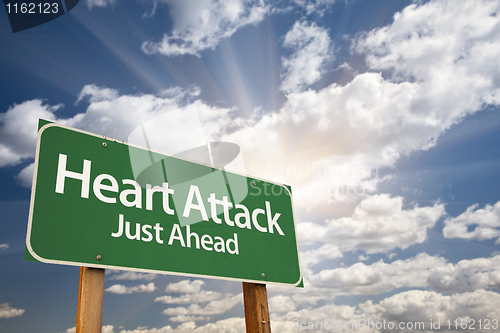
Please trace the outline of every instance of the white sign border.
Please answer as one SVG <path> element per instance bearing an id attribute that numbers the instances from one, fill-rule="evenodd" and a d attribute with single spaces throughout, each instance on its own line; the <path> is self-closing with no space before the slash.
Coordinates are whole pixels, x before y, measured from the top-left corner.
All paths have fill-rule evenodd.
<path id="1" fill-rule="evenodd" d="M 269 284 L 285 286 L 292 286 L 296 287 L 303 282 L 303 277 L 300 262 L 300 257 L 298 249 L 297 232 L 295 226 L 295 219 L 293 220 L 295 235 L 299 272 L 299 279 L 296 283 L 292 284 L 261 280 L 253 280 L 237 278 L 215 276 L 199 274 L 184 273 L 145 269 L 97 264 L 81 263 L 68 261 L 47 259 L 41 257 L 33 251 L 30 241 L 31 237 L 32 221 L 34 205 L 34 201 L 36 190 L 36 184 L 38 168 L 39 153 L 42 135 L 45 130 L 51 127 L 57 127 L 108 140 L 118 142 L 123 144 L 141 149 L 149 149 L 136 145 L 127 143 L 123 141 L 114 139 L 56 123 L 51 122 L 44 125 L 38 130 L 37 139 L 32 186 L 26 241 L 26 246 L 30 254 L 37 260 L 43 263 L 55 264 L 73 266 L 78 266 L 107 269 L 115 269 L 129 271 L 158 274 L 182 276 L 224 280 L 262 284 Z M 255 179 L 283 187 L 288 193 L 291 199 L 292 213 L 294 217 L 294 210 L 292 196 L 290 191 L 285 185 L 266 180 L 256 177 L 245 175 L 231 171 L 232 173 L 249 178 Z M 209 165 L 174 156 L 151 150 L 148 151 L 171 157 L 206 166 L 223 171 L 222 169 Z"/>

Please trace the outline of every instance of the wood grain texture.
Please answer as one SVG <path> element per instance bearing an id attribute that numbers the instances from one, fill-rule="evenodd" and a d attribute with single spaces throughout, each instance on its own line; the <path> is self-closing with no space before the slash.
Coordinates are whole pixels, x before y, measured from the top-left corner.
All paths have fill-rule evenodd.
<path id="1" fill-rule="evenodd" d="M 81 267 L 80 270 L 80 277 L 78 303 L 76 326 L 76 333 L 102 333 L 103 298 L 104 290 L 105 270 L 97 268 Z"/>
<path id="2" fill-rule="evenodd" d="M 269 316 L 267 293 L 266 284 L 261 284 L 249 283 L 243 282 L 243 290 L 245 314 L 246 330 L 247 333 L 271 333 L 271 328 Z"/>

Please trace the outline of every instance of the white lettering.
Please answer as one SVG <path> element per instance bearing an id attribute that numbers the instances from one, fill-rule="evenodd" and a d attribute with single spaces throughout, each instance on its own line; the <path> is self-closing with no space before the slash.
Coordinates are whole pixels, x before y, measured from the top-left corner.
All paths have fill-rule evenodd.
<path id="1" fill-rule="evenodd" d="M 118 184 L 116 180 L 113 176 L 106 174 L 102 174 L 98 176 L 94 179 L 93 186 L 93 190 L 96 197 L 101 201 L 107 203 L 116 203 L 116 198 L 112 198 L 104 196 L 101 192 L 101 190 L 104 190 L 117 193 L 119 189 Z M 106 179 L 110 181 L 112 185 L 108 185 L 102 184 L 102 181 Z"/>
<path id="2" fill-rule="evenodd" d="M 130 222 L 126 221 L 125 224 L 125 234 L 128 239 L 133 240 L 133 239 L 140 240 L 140 224 L 138 223 L 136 223 L 136 230 L 135 235 L 131 235 L 130 232 Z"/>
<path id="3" fill-rule="evenodd" d="M 111 236 L 114 237 L 121 237 L 123 233 L 124 216 L 121 214 L 119 214 L 119 224 L 118 231 L 116 233 L 112 233 Z"/>
<path id="4" fill-rule="evenodd" d="M 244 211 L 241 213 L 237 213 L 235 216 L 235 221 L 236 225 L 240 228 L 244 228 L 251 229 L 251 227 L 249 211 L 246 206 L 240 204 L 236 204 L 235 207 L 237 209 L 241 209 Z M 245 223 L 241 223 L 241 218 L 245 219 Z"/>
<path id="5" fill-rule="evenodd" d="M 208 251 L 212 251 L 214 249 L 206 245 L 211 245 L 213 244 L 213 240 L 210 235 L 206 234 L 202 236 L 201 240 L 201 244 L 204 249 Z"/>
<path id="6" fill-rule="evenodd" d="M 221 201 L 216 199 L 214 193 L 211 193 L 209 198 L 207 199 L 210 204 L 211 210 L 211 217 L 214 222 L 218 224 L 220 224 L 222 223 L 221 219 L 218 218 L 217 213 L 217 208 L 216 206 L 217 204 L 222 205 L 222 203 Z"/>
<path id="7" fill-rule="evenodd" d="M 155 237 L 156 235 L 156 242 L 160 244 L 163 244 L 163 240 L 160 239 L 160 231 L 163 231 L 163 228 L 159 226 L 161 225 L 158 223 L 156 223 L 154 227 L 155 233 L 156 231 Z"/>
<path id="8" fill-rule="evenodd" d="M 133 185 L 134 189 L 128 189 L 124 190 L 121 192 L 119 197 L 122 204 L 127 207 L 131 207 L 135 206 L 137 208 L 141 209 L 142 207 L 142 191 L 140 186 L 136 181 L 127 179 L 123 179 L 122 182 L 125 185 Z M 135 198 L 131 201 L 130 201 L 126 198 L 130 195 L 131 195 Z"/>
<path id="9" fill-rule="evenodd" d="M 146 209 L 151 211 L 153 208 L 153 194 L 157 192 L 161 192 L 162 194 L 163 205 L 163 209 L 167 214 L 172 215 L 174 214 L 174 210 L 170 208 L 169 203 L 169 194 L 174 195 L 174 190 L 168 188 L 168 183 L 162 183 L 162 187 L 158 186 L 151 187 L 151 184 L 146 184 Z"/>
<path id="10" fill-rule="evenodd" d="M 200 249 L 199 238 L 198 234 L 197 234 L 194 232 L 191 233 L 190 230 L 190 226 L 188 225 L 187 224 L 186 229 L 187 247 L 190 248 L 191 246 L 191 238 L 193 235 L 195 239 L 196 249 Z"/>
<path id="11" fill-rule="evenodd" d="M 265 211 L 262 209 L 256 208 L 252 213 L 252 222 L 256 229 L 261 232 L 267 232 L 267 229 L 264 227 L 260 226 L 257 220 L 257 216 L 260 214 L 265 214 Z"/>
<path id="12" fill-rule="evenodd" d="M 79 174 L 79 173 L 66 170 L 67 159 L 67 155 L 59 154 L 58 166 L 55 192 L 57 193 L 64 194 L 65 178 L 71 178 L 83 181 L 82 182 L 81 193 L 81 198 L 88 198 L 89 194 L 90 175 L 91 167 L 91 161 L 84 159 L 83 168 L 83 173 Z"/>
<path id="13" fill-rule="evenodd" d="M 170 237 L 168 243 L 168 245 L 172 245 L 174 240 L 179 240 L 182 247 L 185 247 L 185 245 L 184 241 L 182 237 L 182 233 L 179 224 L 174 224 L 172 229 Z"/>
<path id="14" fill-rule="evenodd" d="M 208 221 L 208 217 L 205 209 L 203 201 L 200 194 L 199 188 L 195 185 L 191 185 L 190 188 L 186 202 L 185 208 L 183 213 L 183 217 L 189 217 L 190 215 L 191 209 L 194 209 L 200 211 L 203 220 Z M 193 204 L 193 196 L 196 196 L 197 204 Z"/>
<path id="15" fill-rule="evenodd" d="M 213 238 L 218 242 L 215 242 L 214 246 L 214 250 L 217 252 L 225 252 L 225 248 L 224 239 L 221 237 L 217 236 Z"/>
<path id="16" fill-rule="evenodd" d="M 146 242 L 150 242 L 153 239 L 152 234 L 146 229 L 151 229 L 152 227 L 153 226 L 149 225 L 146 224 L 142 226 L 142 232 L 144 235 L 145 233 L 147 237 L 142 237 L 141 240 Z"/>
<path id="17" fill-rule="evenodd" d="M 238 234 L 234 233 L 234 239 L 228 239 L 226 242 L 226 246 L 228 253 L 233 254 L 234 254 L 238 255 L 239 253 L 238 244 L 237 235 Z M 231 250 L 230 245 L 233 244 L 234 244 L 234 250 Z"/>
<path id="18" fill-rule="evenodd" d="M 277 230 L 280 235 L 284 236 L 283 232 L 277 223 L 278 218 L 282 215 L 280 213 L 276 213 L 273 218 L 271 218 L 272 214 L 271 211 L 270 202 L 266 201 L 265 203 L 266 207 L 266 214 L 268 223 L 269 233 L 274 233 L 273 229 L 273 225 Z"/>
<path id="19" fill-rule="evenodd" d="M 234 226 L 234 222 L 230 220 L 229 215 L 229 208 L 230 208 L 234 207 L 232 203 L 228 201 L 228 197 L 227 196 L 223 196 L 222 205 L 223 205 L 224 215 L 224 219 L 226 224 L 230 226 Z"/>

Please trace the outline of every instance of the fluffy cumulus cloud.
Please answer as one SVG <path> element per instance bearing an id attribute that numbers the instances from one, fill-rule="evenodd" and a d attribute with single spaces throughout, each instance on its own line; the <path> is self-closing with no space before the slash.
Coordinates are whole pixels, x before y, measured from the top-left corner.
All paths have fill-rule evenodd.
<path id="1" fill-rule="evenodd" d="M 130 271 L 124 271 L 116 274 L 114 274 L 108 279 L 111 280 L 143 280 L 150 281 L 154 279 L 159 275 L 155 274 L 147 273 L 142 273 Z M 109 269 L 105 272 L 108 273 Z M 112 272 L 115 273 L 116 271 Z"/>
<path id="2" fill-rule="evenodd" d="M 20 163 L 23 159 L 32 158 L 34 155 L 34 151 L 37 134 L 36 130 L 39 118 L 41 118 L 52 121 L 56 119 L 55 113 L 63 106 L 61 104 L 52 106 L 45 104 L 43 100 L 36 99 L 34 100 L 26 101 L 20 104 L 15 104 L 8 109 L 6 113 L 0 114 L 0 167 L 10 166 Z"/>
<path id="3" fill-rule="evenodd" d="M 458 325 L 463 321 L 470 325 L 474 324 L 475 331 L 487 332 L 491 330 L 479 330 L 479 322 L 481 318 L 483 326 L 485 318 L 500 318 L 500 311 L 496 305 L 500 302 L 500 295 L 494 292 L 480 289 L 474 291 L 445 295 L 432 291 L 413 290 L 402 292 L 386 298 L 377 303 L 369 301 L 351 306 L 343 305 L 329 304 L 313 308 L 309 307 L 298 310 L 291 310 L 283 314 L 275 312 L 271 313 L 272 332 L 283 333 L 297 332 L 300 325 L 321 331 L 320 328 L 331 330 L 332 325 L 336 325 L 335 331 L 344 332 L 350 332 L 354 329 L 362 333 L 388 331 L 381 328 L 384 321 L 389 325 L 394 325 L 397 330 L 403 332 L 415 331 L 416 325 L 421 325 L 422 331 L 436 331 L 438 326 L 430 327 L 431 319 L 434 324 L 439 321 L 441 330 L 447 330 L 448 326 L 447 320 L 451 318 L 450 323 L 454 329 L 454 319 L 458 319 Z M 121 330 L 120 333 L 182 333 L 186 332 L 203 333 L 233 333 L 245 331 L 244 318 L 230 318 L 196 327 L 195 322 L 186 322 L 174 328 L 167 326 L 160 328 L 138 328 L 134 330 Z M 282 303 L 283 299 L 277 302 Z"/>
<path id="4" fill-rule="evenodd" d="M 268 299 L 269 311 L 271 313 L 278 313 L 294 311 L 296 307 L 294 300 L 289 296 L 278 295 Z"/>
<path id="5" fill-rule="evenodd" d="M 163 296 L 155 298 L 155 302 L 162 302 L 166 304 L 185 304 L 202 303 L 216 300 L 221 297 L 221 293 L 213 291 L 208 291 L 202 290 L 195 293 L 190 294 L 186 294 L 176 297 L 168 295 Z"/>
<path id="6" fill-rule="evenodd" d="M 0 304 L 0 318 L 10 318 L 20 316 L 26 311 L 23 309 L 18 309 L 11 307 L 9 303 L 2 303 L 4 304 Z"/>
<path id="7" fill-rule="evenodd" d="M 361 263 L 357 263 L 349 267 L 345 267 L 323 270 L 318 273 L 311 276 L 306 280 L 313 286 L 325 290 L 329 290 L 329 295 L 364 294 L 376 294 L 390 291 L 396 289 L 406 287 L 424 287 L 428 285 L 427 278 L 430 273 L 430 269 L 438 265 L 443 265 L 446 261 L 442 258 L 430 256 L 426 254 L 420 254 L 416 257 L 405 260 L 398 260 L 391 263 L 386 263 L 381 260 L 370 265 Z"/>
<path id="8" fill-rule="evenodd" d="M 145 328 L 138 328 L 134 330 L 121 330 L 120 333 L 239 333 L 245 331 L 245 323 L 243 318 L 230 318 L 211 323 L 197 327 L 194 322 L 186 322 L 174 328 L 170 326 L 166 326 L 161 328 L 153 328 L 149 329 Z"/>
<path id="9" fill-rule="evenodd" d="M 179 296 L 164 295 L 156 298 L 154 302 L 161 302 L 167 304 L 192 304 L 187 307 L 172 307 L 164 310 L 163 314 L 170 316 L 169 320 L 176 322 L 182 322 L 208 320 L 210 315 L 219 315 L 228 311 L 243 301 L 242 294 L 237 295 L 229 294 L 223 294 L 219 292 L 202 290 L 202 286 L 205 282 L 201 280 L 192 280 L 188 279 L 173 283 L 168 284 L 165 290 L 168 293 L 183 294 Z M 198 303 L 208 303 L 202 307 Z"/>
<path id="10" fill-rule="evenodd" d="M 106 326 L 102 326 L 102 333 L 115 333 L 114 328 L 112 325 L 104 325 Z M 64 333 L 76 333 L 76 327 L 72 327 L 74 328 L 67 329 Z"/>
<path id="11" fill-rule="evenodd" d="M 468 207 L 466 211 L 457 217 L 450 217 L 445 220 L 445 226 L 443 229 L 443 235 L 447 238 L 460 238 L 470 240 L 477 240 L 481 241 L 499 237 L 500 235 L 500 202 L 498 202 L 493 206 L 487 205 L 483 208 L 479 208 L 477 204 Z M 500 238 L 498 238 L 496 244 L 500 244 Z M 473 227 L 473 229 L 469 231 L 469 227 Z"/>
<path id="12" fill-rule="evenodd" d="M 498 288 L 500 284 L 500 272 L 497 265 L 500 260 L 500 256 L 489 258 L 479 258 L 471 260 L 462 260 L 456 264 L 448 263 L 444 258 L 431 256 L 423 253 L 413 258 L 386 263 L 381 260 L 370 265 L 366 265 L 362 263 L 357 263 L 351 266 L 321 271 L 307 280 L 314 286 L 332 290 L 339 294 L 375 294 L 389 291 L 400 288 L 428 288 L 445 293 L 463 292 L 483 288 Z"/>
<path id="13" fill-rule="evenodd" d="M 420 82 L 425 86 L 431 85 L 435 88 L 434 92 L 438 96 L 445 92 L 453 93 L 448 98 L 444 98 L 441 108 L 449 107 L 448 112 L 455 112 L 455 116 L 475 110 L 484 103 L 498 104 L 500 95 L 498 88 L 498 66 L 493 62 L 499 49 L 498 18 L 499 5 L 497 1 L 484 0 L 478 1 L 465 1 L 458 7 L 454 1 L 439 0 L 420 5 L 414 4 L 407 7 L 400 13 L 395 14 L 392 25 L 369 32 L 358 42 L 358 50 L 367 54 L 367 61 L 371 68 L 378 70 L 391 70 L 393 80 Z M 437 108 L 433 108 L 436 120 L 442 117 Z M 429 104 L 437 102 L 434 98 Z M 443 85 L 446 81 L 450 86 Z M 458 102 L 453 100 L 459 98 Z"/>
<path id="14" fill-rule="evenodd" d="M 34 163 L 30 163 L 32 164 L 29 164 L 24 168 L 21 171 L 15 178 L 17 180 L 18 184 L 24 187 L 29 187 L 32 185 L 34 168 Z"/>
<path id="15" fill-rule="evenodd" d="M 304 21 L 303 22 L 297 21 L 292 28 L 285 36 L 283 45 L 293 51 L 290 56 L 282 59 L 282 65 L 285 71 L 280 89 L 287 93 L 300 91 L 305 87 L 319 80 L 322 73 L 322 68 L 327 61 L 333 59 L 331 48 L 331 41 L 327 30 L 318 26 L 314 23 L 310 24 Z"/>
<path id="16" fill-rule="evenodd" d="M 371 69 L 385 71 L 392 81 L 416 83 L 416 91 L 409 109 L 416 111 L 428 110 L 420 120 L 417 112 L 412 112 L 410 121 L 422 121 L 438 129 L 445 129 L 465 116 L 480 109 L 486 104 L 498 105 L 500 101 L 499 79 L 500 69 L 494 62 L 500 49 L 500 35 L 498 31 L 499 22 L 498 13 L 500 6 L 497 1 L 465 1 L 458 7 L 454 1 L 431 1 L 423 5 L 411 5 L 395 15 L 392 25 L 369 32 L 358 42 L 357 49 L 367 55 L 366 60 Z"/>
<path id="17" fill-rule="evenodd" d="M 475 291 L 450 295 L 444 295 L 430 291 L 413 290 L 400 293 L 384 299 L 375 305 L 372 300 L 352 306 L 330 304 L 313 309 L 309 308 L 290 312 L 284 315 L 275 314 L 271 319 L 271 324 L 274 332 L 286 333 L 297 332 L 300 326 L 318 330 L 322 327 L 330 331 L 335 324 L 335 331 L 348 332 L 355 330 L 361 332 L 380 332 L 396 330 L 400 332 L 411 332 L 416 330 L 429 332 L 438 330 L 437 326 L 431 327 L 431 319 L 434 324 L 439 321 L 441 330 L 448 330 L 448 319 L 451 319 L 450 325 L 454 325 L 454 320 L 458 318 L 458 325 L 463 320 L 469 325 L 474 323 L 476 331 L 486 332 L 491 330 L 491 320 L 489 330 L 479 330 L 479 319 L 489 318 L 498 318 L 499 310 L 496 305 L 500 300 L 500 294 L 480 289 Z M 383 330 L 384 320 L 387 328 Z"/>
<path id="18" fill-rule="evenodd" d="M 405 249 L 411 245 L 424 242 L 427 237 L 427 230 L 433 227 L 440 217 L 445 214 L 444 205 L 437 203 L 428 207 L 420 207 L 416 205 L 408 209 L 403 209 L 403 197 L 391 197 L 385 193 L 365 198 L 354 210 L 352 216 L 329 220 L 324 223 L 302 222 L 297 227 L 299 240 L 306 243 L 318 242 L 337 245 L 319 249 L 320 254 L 325 258 L 329 257 L 333 259 L 340 256 L 338 251 L 349 251 L 364 250 L 367 254 L 382 252 L 387 252 L 397 248 Z M 304 253 L 309 257 L 317 252 Z"/>
<path id="19" fill-rule="evenodd" d="M 318 91 L 313 90 L 294 92 L 287 95 L 287 101 L 278 112 L 264 115 L 248 126 L 228 135 L 224 139 L 241 144 L 249 160 L 256 161 L 254 171 L 293 185 L 302 184 L 301 192 L 296 193 L 301 202 L 313 205 L 308 199 L 312 193 L 321 193 L 316 200 L 346 200 L 346 185 L 362 194 L 373 191 L 374 170 L 381 167 L 393 166 L 398 159 L 415 151 L 432 147 L 441 134 L 466 116 L 483 109 L 485 105 L 498 105 L 500 101 L 500 70 L 495 59 L 500 49 L 498 3 L 491 1 L 465 1 L 458 7 L 454 1 L 431 1 L 424 4 L 413 4 L 395 16 L 393 24 L 356 37 L 353 51 L 366 58 L 367 72 L 356 75 L 352 81 L 342 86 L 333 84 Z M 306 171 L 298 175 L 295 171 L 302 169 Z"/>
<path id="20" fill-rule="evenodd" d="M 33 160 L 35 153 L 38 119 L 41 118 L 127 142 L 131 132 L 142 124 L 153 119 L 157 119 L 157 130 L 162 133 L 147 133 L 152 137 L 162 135 L 165 141 L 165 132 L 170 133 L 172 138 L 179 137 L 187 138 L 185 129 L 175 125 L 182 121 L 182 114 L 195 114 L 197 121 L 203 123 L 204 127 L 202 142 L 217 140 L 219 123 L 223 126 L 230 121 L 229 114 L 232 110 L 212 107 L 198 100 L 193 102 L 192 98 L 199 93 L 198 89 L 183 90 L 179 88 L 175 88 L 163 91 L 156 95 L 147 94 L 131 95 L 120 95 L 118 91 L 109 88 L 92 85 L 88 85 L 83 87 L 78 97 L 78 103 L 89 103 L 86 111 L 71 118 L 58 117 L 57 112 L 63 105 L 51 105 L 42 100 L 35 99 L 11 106 L 6 113 L 0 114 L 0 167 L 6 167 Z M 31 185 L 34 164 L 28 164 L 17 177 L 20 184 L 27 186 Z M 171 140 L 171 149 L 175 150 L 178 145 L 191 144 L 189 138 L 197 137 L 191 133 L 186 140 L 180 141 Z"/>
<path id="21" fill-rule="evenodd" d="M 454 265 L 449 263 L 431 269 L 427 281 L 430 288 L 443 293 L 449 293 L 469 291 L 476 289 L 500 289 L 500 255 L 489 258 L 478 258 L 470 260 L 463 260 Z"/>
<path id="22" fill-rule="evenodd" d="M 170 12 L 174 25 L 171 34 L 165 33 L 161 41 L 147 41 L 142 46 L 142 50 L 147 53 L 159 53 L 168 56 L 175 56 L 189 54 L 198 56 L 202 50 L 215 48 L 221 40 L 229 37 L 242 27 L 260 22 L 270 8 L 261 0 L 232 0 L 228 1 L 218 0 L 192 0 L 186 1 L 162 0 L 170 6 Z"/>
<path id="23" fill-rule="evenodd" d="M 331 260 L 343 257 L 342 251 L 340 249 L 337 245 L 326 243 L 318 248 L 309 250 L 301 251 L 300 254 L 300 261 L 303 272 L 309 272 L 309 269 L 316 264 L 325 260 Z M 299 238 L 302 233 L 303 227 L 299 227 L 298 231 Z M 303 223 L 300 223 L 299 226 L 303 226 Z"/>
<path id="24" fill-rule="evenodd" d="M 448 328 L 447 320 L 451 321 L 450 325 L 454 325 L 454 320 L 458 318 L 458 322 L 465 321 L 468 328 L 470 324 L 478 331 L 480 327 L 478 322 L 481 318 L 483 326 L 485 318 L 497 318 L 500 313 L 498 307 L 492 306 L 500 301 L 500 294 L 493 292 L 480 289 L 472 292 L 462 293 L 447 296 L 435 292 L 414 290 L 401 293 L 388 298 L 375 305 L 370 301 L 360 305 L 361 310 L 365 313 L 367 317 L 384 319 L 398 323 L 400 322 L 405 323 L 407 328 L 403 331 L 411 331 L 410 327 L 407 323 L 424 323 L 426 329 L 430 330 L 430 319 L 434 322 L 440 321 L 442 330 Z M 488 330 L 483 327 L 483 332 Z"/>
<path id="25" fill-rule="evenodd" d="M 242 294 L 235 295 L 227 293 L 224 297 L 210 302 L 203 307 L 197 304 L 192 304 L 187 307 L 174 307 L 165 309 L 163 312 L 164 315 L 173 316 L 170 320 L 175 321 L 198 320 L 205 320 L 209 318 L 204 316 L 219 315 L 224 313 L 230 310 L 235 306 L 243 302 L 243 298 Z"/>
<path id="26" fill-rule="evenodd" d="M 196 280 L 192 281 L 188 279 L 176 283 L 172 283 L 168 284 L 165 290 L 166 292 L 171 293 L 187 293 L 185 294 L 193 293 L 197 293 L 201 291 L 201 288 L 204 283 L 204 281 L 200 280 Z"/>
<path id="27" fill-rule="evenodd" d="M 150 293 L 156 290 L 156 288 L 153 282 L 150 283 L 146 285 L 143 284 L 135 286 L 128 287 L 120 284 L 117 284 L 105 289 L 105 291 L 117 294 L 129 294 L 141 292 L 145 292 Z"/>

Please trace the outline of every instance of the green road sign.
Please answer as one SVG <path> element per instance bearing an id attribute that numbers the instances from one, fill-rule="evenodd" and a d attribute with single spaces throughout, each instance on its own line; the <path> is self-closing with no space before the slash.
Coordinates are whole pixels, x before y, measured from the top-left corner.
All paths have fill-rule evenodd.
<path id="1" fill-rule="evenodd" d="M 206 165 L 166 155 L 119 141 L 48 122 L 39 129 L 26 245 L 30 255 L 37 260 L 46 263 L 132 270 L 148 272 L 228 279 L 258 283 L 273 283 L 299 286 L 301 276 L 290 189 L 285 186 L 226 171 Z"/>

